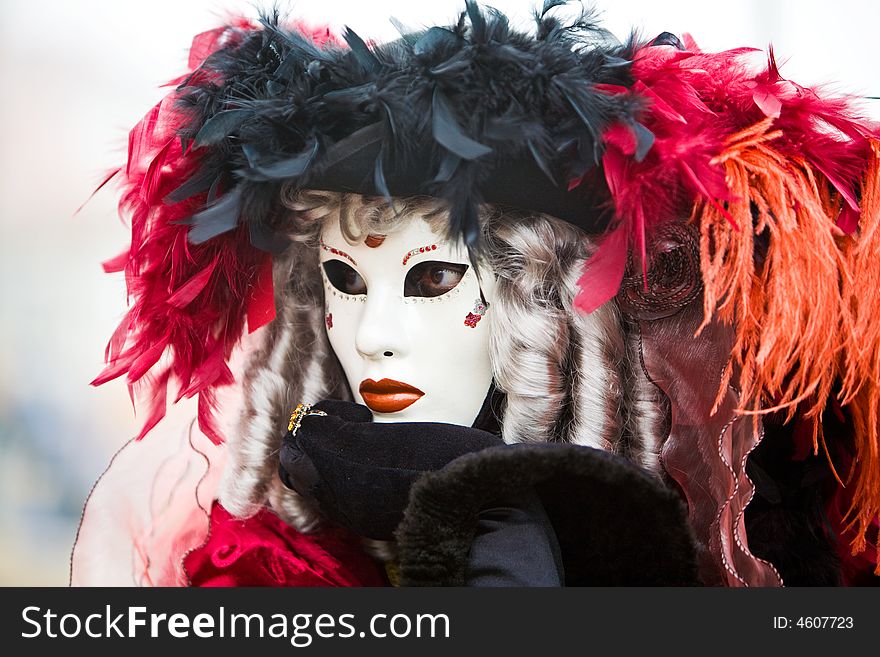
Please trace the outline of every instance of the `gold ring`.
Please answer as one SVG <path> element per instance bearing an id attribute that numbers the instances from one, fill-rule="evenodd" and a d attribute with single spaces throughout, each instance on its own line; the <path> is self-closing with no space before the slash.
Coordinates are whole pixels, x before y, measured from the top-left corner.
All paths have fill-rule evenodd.
<path id="1" fill-rule="evenodd" d="M 299 428 L 303 417 L 311 415 L 322 416 L 327 416 L 326 412 L 318 410 L 312 410 L 312 404 L 300 403 L 291 414 L 288 427 L 288 431 L 294 436 Z"/>

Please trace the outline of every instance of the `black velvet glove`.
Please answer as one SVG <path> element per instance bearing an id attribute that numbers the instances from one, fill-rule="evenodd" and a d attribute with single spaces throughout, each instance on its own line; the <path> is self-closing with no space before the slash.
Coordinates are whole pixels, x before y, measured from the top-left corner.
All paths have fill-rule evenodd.
<path id="1" fill-rule="evenodd" d="M 327 400 L 314 405 L 312 409 L 326 412 L 327 416 L 308 415 L 303 418 L 294 438 L 289 431 L 284 437 L 280 453 L 280 478 L 285 485 L 316 501 L 325 515 L 362 536 L 389 541 L 403 517 L 412 484 L 426 472 L 438 470 L 461 455 L 504 444 L 499 436 L 474 428 L 442 423 L 374 423 L 368 407 L 350 402 Z"/>

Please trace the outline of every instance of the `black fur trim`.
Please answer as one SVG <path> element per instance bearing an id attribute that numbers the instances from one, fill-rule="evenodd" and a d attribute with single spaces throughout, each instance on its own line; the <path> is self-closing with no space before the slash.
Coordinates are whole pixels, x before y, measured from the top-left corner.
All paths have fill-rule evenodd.
<path id="1" fill-rule="evenodd" d="M 401 581 L 403 585 L 464 586 L 468 555 L 475 532 L 478 512 L 530 488 L 537 492 L 557 534 L 563 557 L 567 585 L 674 586 L 699 586 L 695 542 L 686 519 L 686 511 L 679 497 L 638 467 L 610 453 L 586 447 L 564 444 L 498 446 L 460 457 L 441 470 L 424 475 L 412 488 L 410 502 L 397 533 Z"/>

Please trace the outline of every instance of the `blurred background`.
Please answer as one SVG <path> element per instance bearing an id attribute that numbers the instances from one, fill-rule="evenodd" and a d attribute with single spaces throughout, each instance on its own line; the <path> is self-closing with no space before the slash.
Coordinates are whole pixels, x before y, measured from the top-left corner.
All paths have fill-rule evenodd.
<path id="1" fill-rule="evenodd" d="M 86 496 L 114 453 L 137 432 L 138 425 L 124 383 L 116 381 L 94 389 L 88 383 L 102 368 L 104 345 L 127 307 L 122 275 L 104 275 L 99 263 L 125 250 L 128 240 L 127 226 L 116 214 L 116 190 L 108 185 L 76 213 L 107 172 L 124 161 L 127 132 L 165 93 L 159 86 L 184 71 L 188 47 L 194 34 L 217 26 L 232 12 L 252 16 L 269 2 L 201 0 L 76 0 L 0 0 L 0 136 L 0 498 L 0 585 L 67 585 L 70 550 Z M 880 96 L 876 46 L 880 12 L 874 0 L 801 1 L 791 0 L 731 0 L 722 5 L 695 0 L 596 0 L 606 28 L 623 40 L 634 27 L 649 37 L 664 31 L 692 34 L 704 51 L 744 46 L 766 48 L 772 41 L 784 77 L 809 85 L 833 82 L 834 91 L 862 96 Z M 412 28 L 454 21 L 465 0 L 434 0 L 428 4 L 405 0 L 304 0 L 278 4 L 295 17 L 341 30 L 347 24 L 361 35 L 380 41 L 396 38 L 390 15 Z M 537 0 L 497 0 L 488 2 L 527 28 Z M 147 440 L 177 432 L 194 413 L 190 407 L 177 408 Z M 864 100 L 865 112 L 880 120 L 880 100 Z M 574 2 L 561 12 L 575 13 L 580 6 Z"/>

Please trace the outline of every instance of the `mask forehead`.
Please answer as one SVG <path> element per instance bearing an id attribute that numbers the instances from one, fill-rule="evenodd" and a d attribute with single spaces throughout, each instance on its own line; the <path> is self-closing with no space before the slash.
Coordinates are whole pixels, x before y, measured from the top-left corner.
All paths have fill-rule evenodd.
<path id="1" fill-rule="evenodd" d="M 353 245 L 349 244 L 343 235 L 338 220 L 331 219 L 325 222 L 321 235 L 323 245 L 351 255 L 356 264 L 356 269 L 365 277 L 371 275 L 378 276 L 391 275 L 407 270 L 417 262 L 427 259 L 470 265 L 467 249 L 461 241 L 449 242 L 444 235 L 434 231 L 429 223 L 417 215 L 401 217 L 401 224 L 387 234 L 378 246 L 369 246 L 363 241 Z M 322 248 L 321 261 L 332 259 L 336 254 L 326 248 Z M 351 265 L 351 259 L 345 259 Z M 419 252 L 419 248 L 427 251 Z"/>

